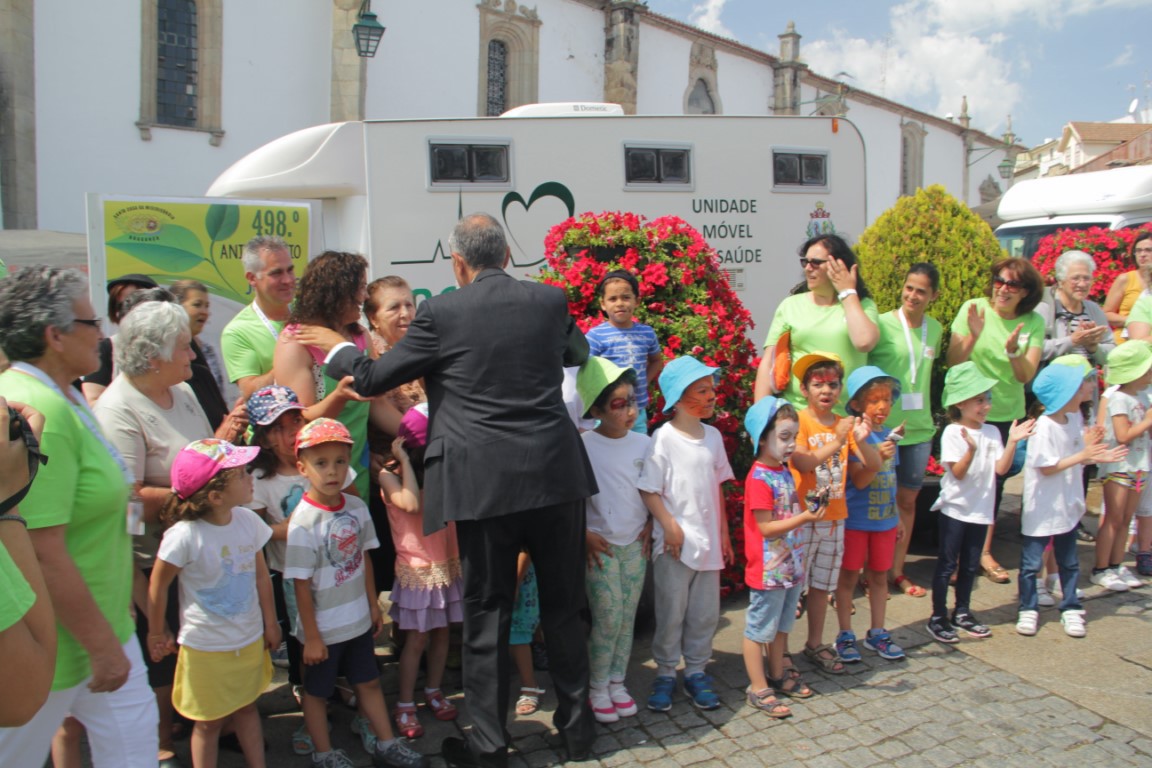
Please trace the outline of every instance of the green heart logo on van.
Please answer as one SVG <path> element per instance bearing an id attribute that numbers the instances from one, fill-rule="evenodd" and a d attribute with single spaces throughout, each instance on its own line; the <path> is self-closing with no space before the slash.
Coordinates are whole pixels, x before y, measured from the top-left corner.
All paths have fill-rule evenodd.
<path id="1" fill-rule="evenodd" d="M 538 185 L 532 192 L 527 201 L 517 192 L 513 191 L 506 194 L 503 200 L 501 210 L 503 221 L 510 237 L 520 251 L 525 251 L 519 244 L 509 224 L 507 217 L 507 210 L 514 203 L 518 203 L 527 211 L 538 200 L 551 197 L 559 200 L 565 205 L 568 217 L 574 216 L 575 208 L 574 196 L 564 184 L 558 182 L 550 181 Z M 522 267 L 532 266 L 544 261 L 544 257 L 537 258 L 527 263 L 518 263 L 514 255 L 512 260 L 513 266 Z"/>

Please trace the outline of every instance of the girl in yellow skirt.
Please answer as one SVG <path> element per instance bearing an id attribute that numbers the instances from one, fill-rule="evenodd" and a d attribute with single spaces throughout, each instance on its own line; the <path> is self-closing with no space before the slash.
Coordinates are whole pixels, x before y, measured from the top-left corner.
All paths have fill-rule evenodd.
<path id="1" fill-rule="evenodd" d="M 194 768 L 214 768 L 217 762 L 219 734 L 224 720 L 230 716 L 250 768 L 265 768 L 262 728 L 255 702 L 272 678 L 270 651 L 281 643 L 271 584 L 262 550 L 272 531 L 257 514 L 242 506 L 252 500 L 253 480 L 244 467 L 256 457 L 258 447 L 237 447 L 219 439 L 194 441 L 178 453 L 171 470 L 172 491 L 160 514 L 171 527 L 164 534 L 149 585 L 150 600 L 148 650 L 155 661 L 177 651 L 177 644 L 164 628 L 168 585 L 179 574 L 181 626 L 173 695 L 175 709 L 195 723 L 191 743 Z"/>

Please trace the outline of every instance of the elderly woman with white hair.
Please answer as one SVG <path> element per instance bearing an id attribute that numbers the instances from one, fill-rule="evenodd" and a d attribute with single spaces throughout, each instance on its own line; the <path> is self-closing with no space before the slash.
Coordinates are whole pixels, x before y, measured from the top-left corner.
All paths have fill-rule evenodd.
<path id="1" fill-rule="evenodd" d="M 69 712 L 86 726 L 96 768 L 153 764 L 157 756 L 156 703 L 147 686 L 140 644 L 133 635 L 130 608 L 133 582 L 132 543 L 125 524 L 133 476 L 123 457 L 103 431 L 73 381 L 98 369 L 101 318 L 97 317 L 88 296 L 87 280 L 81 272 L 50 267 L 27 267 L 0 281 L 0 345 L 12 362 L 12 368 L 0 375 L 0 394 L 38 410 L 46 420 L 40 446 L 50 459 L 20 505 L 60 628 L 52 691 L 32 720 L 19 728 L 0 728 L 0 766 L 42 766 L 53 735 Z"/>
<path id="2" fill-rule="evenodd" d="M 163 528 L 158 514 L 170 490 L 170 468 L 178 452 L 192 441 L 214 436 L 231 441 L 236 440 L 243 423 L 228 418 L 215 433 L 187 380 L 191 377 L 194 355 L 188 315 L 180 305 L 162 301 L 151 301 L 132 308 L 121 320 L 114 352 L 118 374 L 97 402 L 94 411 L 104 431 L 137 479 L 136 490 L 143 507 L 144 534 L 135 537 L 136 563 L 148 576 L 154 563 Z M 147 660 L 149 683 L 154 690 L 160 713 L 160 762 L 173 759 L 171 693 L 175 670 L 175 656 L 158 662 Z M 147 634 L 146 617 L 138 612 L 137 633 Z M 176 610 L 169 611 L 170 630 L 176 631 Z M 179 602 L 170 595 L 169 606 Z"/>
<path id="3" fill-rule="evenodd" d="M 1035 309 L 1045 320 L 1045 341 L 1041 360 L 1045 362 L 1066 354 L 1079 354 L 1095 365 L 1103 365 L 1109 353 L 1115 346 L 1106 314 L 1100 305 L 1087 298 L 1093 286 L 1096 264 L 1092 256 L 1082 250 L 1065 251 L 1056 261 L 1054 269 L 1056 284 L 1046 290 L 1042 303 Z"/>

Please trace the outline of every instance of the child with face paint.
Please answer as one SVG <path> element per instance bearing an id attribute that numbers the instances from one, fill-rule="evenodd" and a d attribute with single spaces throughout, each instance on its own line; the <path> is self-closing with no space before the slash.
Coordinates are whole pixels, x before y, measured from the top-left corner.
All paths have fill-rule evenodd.
<path id="1" fill-rule="evenodd" d="M 672 419 L 653 434 L 637 487 L 656 522 L 653 550 L 656 631 L 651 645 L 658 672 L 647 705 L 652 711 L 670 711 L 676 683 L 676 670 L 682 657 L 685 663 L 684 691 L 699 709 L 717 709 L 721 703 L 704 668 L 712 655 L 712 642 L 719 616 L 719 575 L 725 564 L 733 562 L 721 484 L 734 478 L 719 430 L 702 422 L 714 415 L 716 399 L 713 374 L 719 370 L 686 356 L 669 362 L 658 377 L 666 412 L 676 409 Z"/>
<path id="2" fill-rule="evenodd" d="M 746 692 L 747 704 L 776 719 L 791 717 L 791 709 L 775 697 L 808 698 L 813 693 L 794 668 L 784 669 L 784 654 L 788 635 L 795 621 L 795 611 L 804 582 L 804 556 L 801 527 L 808 523 L 817 521 L 824 516 L 824 506 L 801 510 L 794 482 L 787 465 L 796 447 L 796 437 L 799 428 L 796 411 L 786 400 L 769 396 L 758 401 L 747 413 L 744 424 L 758 455 L 746 479 L 744 524 L 746 565 L 745 580 L 750 592 L 742 649 L 750 684 Z M 767 676 L 764 667 L 765 645 L 767 649 Z"/>
<path id="3" fill-rule="evenodd" d="M 903 659 L 905 654 L 884 627 L 888 590 L 887 572 L 892 568 L 896 543 L 906 534 L 896 506 L 898 447 L 903 430 L 886 428 L 885 424 L 900 393 L 900 382 L 876 366 L 864 366 L 852 372 L 848 379 L 848 412 L 866 419 L 872 430 L 866 441 L 875 447 L 882 460 L 881 468 L 875 471 L 868 469 L 854 456 L 849 457 L 847 493 L 848 516 L 845 522 L 845 547 L 836 596 L 836 607 L 840 630 L 836 642 L 836 649 L 844 663 L 859 662 L 861 658 L 851 626 L 852 597 L 861 573 L 866 568 L 871 624 L 863 643 L 866 648 L 889 660 Z"/>
<path id="4" fill-rule="evenodd" d="M 813 352 L 800 357 L 793 365 L 793 374 L 801 383 L 801 390 L 809 406 L 798 413 L 799 427 L 796 450 L 791 461 L 793 475 L 801 497 L 806 503 L 810 494 L 822 492 L 827 494 L 827 509 L 823 518 L 804 527 L 805 534 L 808 634 L 804 649 L 805 656 L 827 673 L 842 674 L 845 669 L 834 647 L 823 642 L 828 593 L 836 588 L 844 550 L 844 521 L 847 516 L 845 497 L 845 470 L 850 452 L 858 456 L 867 470 L 876 471 L 881 467 L 880 454 L 866 440 L 872 431 L 865 420 L 855 416 L 841 417 L 832 412 L 840 397 L 844 373 L 840 358 L 833 353 Z"/>

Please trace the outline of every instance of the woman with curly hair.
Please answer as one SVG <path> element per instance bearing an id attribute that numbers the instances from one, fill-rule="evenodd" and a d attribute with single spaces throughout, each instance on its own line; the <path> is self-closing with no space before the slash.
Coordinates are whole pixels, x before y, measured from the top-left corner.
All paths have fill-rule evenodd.
<path id="1" fill-rule="evenodd" d="M 362 498 L 368 498 L 369 470 L 367 443 L 367 428 L 369 420 L 392 435 L 398 427 L 401 416 L 385 398 L 368 399 L 355 393 L 350 376 L 338 381 L 325 374 L 325 351 L 298 342 L 293 332 L 301 325 L 317 325 L 336 331 L 365 354 L 374 356 L 365 330 L 359 323 L 362 305 L 367 295 L 367 262 L 361 255 L 346 252 L 327 251 L 311 262 L 299 283 L 296 296 L 288 322 L 278 340 L 273 359 L 274 382 L 294 390 L 305 407 L 304 418 L 309 421 L 321 417 L 335 418 L 347 427 L 353 438 L 352 467 L 357 473 L 355 486 Z"/>

